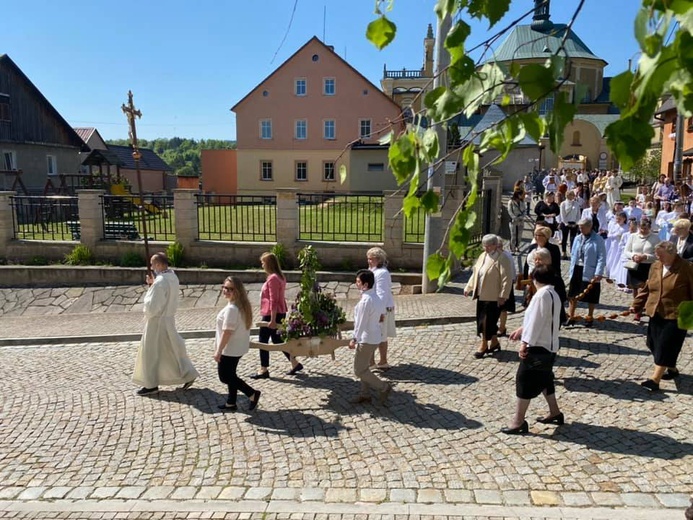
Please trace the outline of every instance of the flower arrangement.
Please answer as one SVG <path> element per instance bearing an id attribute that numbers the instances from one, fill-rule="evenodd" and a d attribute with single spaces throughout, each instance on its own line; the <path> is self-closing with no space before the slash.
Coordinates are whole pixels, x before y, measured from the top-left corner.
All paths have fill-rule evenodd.
<path id="1" fill-rule="evenodd" d="M 344 311 L 337 303 L 334 296 L 323 292 L 317 282 L 316 273 L 319 267 L 317 254 L 311 246 L 307 246 L 299 252 L 297 256 L 302 273 L 300 290 L 284 322 L 281 332 L 284 340 L 295 339 L 303 337 L 317 336 L 322 337 L 338 335 L 340 325 L 346 322 L 346 316 Z"/>

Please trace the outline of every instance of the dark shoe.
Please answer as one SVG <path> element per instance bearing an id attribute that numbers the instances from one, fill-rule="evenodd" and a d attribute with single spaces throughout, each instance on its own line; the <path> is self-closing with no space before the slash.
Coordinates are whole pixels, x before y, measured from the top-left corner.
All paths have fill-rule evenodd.
<path id="1" fill-rule="evenodd" d="M 366 395 L 360 395 L 348 401 L 352 404 L 359 404 L 371 402 L 371 397 Z"/>
<path id="2" fill-rule="evenodd" d="M 593 321 L 595 320 L 586 318 L 585 318 L 584 322 L 585 320 L 584 326 L 587 328 L 591 328 L 593 325 Z"/>
<path id="3" fill-rule="evenodd" d="M 500 343 L 496 343 L 496 344 L 489 347 L 487 351 L 489 354 L 494 352 L 496 351 L 500 351 L 501 349 L 501 345 Z"/>
<path id="4" fill-rule="evenodd" d="M 296 375 L 296 374 L 304 369 L 303 365 L 300 363 L 299 363 L 289 371 L 288 370 L 287 375 Z"/>
<path id="5" fill-rule="evenodd" d="M 540 417 L 537 418 L 537 422 L 544 424 L 552 424 L 563 425 L 564 423 L 564 414 L 562 413 L 558 413 L 558 414 L 552 417 L 548 417 L 544 418 Z"/>
<path id="6" fill-rule="evenodd" d="M 137 395 L 142 396 L 157 393 L 159 390 L 158 385 L 157 387 L 149 388 L 144 387 L 137 391 Z"/>
<path id="7" fill-rule="evenodd" d="M 488 348 L 482 351 L 477 351 L 473 354 L 476 359 L 482 359 L 488 351 Z"/>
<path id="8" fill-rule="evenodd" d="M 641 383 L 641 385 L 650 391 L 654 392 L 655 391 L 659 391 L 660 387 L 660 385 L 654 381 L 650 379 L 647 379 Z"/>
<path id="9" fill-rule="evenodd" d="M 666 373 L 662 376 L 662 380 L 672 380 L 678 377 L 679 377 L 680 373 L 678 369 L 667 369 Z"/>
<path id="10" fill-rule="evenodd" d="M 505 337 L 507 333 L 507 330 L 505 329 L 501 330 L 498 330 L 497 335 L 497 337 Z"/>
<path id="11" fill-rule="evenodd" d="M 237 411 L 237 409 L 238 409 L 236 404 L 231 404 L 225 403 L 218 406 L 219 409 L 225 411 Z"/>
<path id="12" fill-rule="evenodd" d="M 513 428 L 504 427 L 500 431 L 505 434 L 512 435 L 516 435 L 528 433 L 528 424 L 525 420 L 519 427 Z"/>
<path id="13" fill-rule="evenodd" d="M 576 323 L 577 322 L 573 319 L 568 319 L 563 323 L 563 327 L 568 328 L 572 328 Z"/>
<path id="14" fill-rule="evenodd" d="M 259 372 L 250 376 L 250 378 L 255 380 L 262 379 L 268 379 L 270 378 L 269 371 L 265 371 L 263 372 Z"/>
<path id="15" fill-rule="evenodd" d="M 195 380 L 195 379 L 192 380 L 187 382 L 179 389 L 183 390 L 187 390 L 188 389 L 194 384 Z"/>
<path id="16" fill-rule="evenodd" d="M 260 391 L 255 391 L 254 396 L 253 394 L 254 399 L 249 400 L 249 405 L 248 409 L 249 411 L 253 411 L 257 407 L 261 393 Z"/>

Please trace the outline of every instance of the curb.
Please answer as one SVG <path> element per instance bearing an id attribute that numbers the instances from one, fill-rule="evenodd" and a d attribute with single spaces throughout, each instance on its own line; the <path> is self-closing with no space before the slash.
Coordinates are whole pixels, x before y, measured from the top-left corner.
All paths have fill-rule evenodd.
<path id="1" fill-rule="evenodd" d="M 142 333 L 130 333 L 128 334 L 94 335 L 39 337 L 11 338 L 0 338 L 0 347 L 73 344 L 95 343 L 130 342 L 140 341 Z M 452 316 L 448 317 L 414 318 L 396 320 L 396 327 L 416 327 L 474 322 L 475 316 Z M 215 338 L 215 331 L 210 329 L 179 331 L 180 335 L 185 339 L 194 339 Z M 251 335 L 258 335 L 259 328 L 251 328 Z"/>

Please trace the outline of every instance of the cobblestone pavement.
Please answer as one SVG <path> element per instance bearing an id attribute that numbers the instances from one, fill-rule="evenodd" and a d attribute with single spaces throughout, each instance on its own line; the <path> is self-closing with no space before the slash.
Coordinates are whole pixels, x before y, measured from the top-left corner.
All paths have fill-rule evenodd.
<path id="1" fill-rule="evenodd" d="M 275 354 L 272 379 L 252 383 L 264 392 L 258 411 L 247 413 L 241 397 L 239 413 L 218 413 L 224 390 L 217 378 L 209 339 L 188 339 L 188 350 L 202 377 L 189 391 L 167 389 L 152 397 L 136 397 L 130 379 L 137 342 L 25 345 L 0 348 L 0 518 L 299 518 L 303 519 L 410 518 L 682 518 L 693 488 L 693 436 L 693 359 L 688 341 L 680 357 L 681 378 L 663 383 L 663 393 L 651 394 L 637 385 L 651 370 L 651 359 L 644 345 L 644 325 L 622 319 L 562 330 L 562 347 L 556 369 L 559 401 L 568 421 L 561 428 L 531 423 L 530 435 L 510 438 L 497 432 L 513 414 L 516 346 L 503 341 L 503 351 L 479 361 L 471 356 L 477 343 L 472 323 L 460 323 L 400 328 L 390 348 L 393 368 L 382 376 L 396 384 L 388 406 L 349 404 L 358 387 L 352 375 L 353 353 L 340 348 L 334 361 L 326 357 L 305 360 L 306 373 L 297 377 L 280 375 L 289 367 Z M 610 313 L 628 304 L 627 297 L 608 285 L 603 291 L 604 311 Z M 240 373 L 249 374 L 257 367 L 257 354 L 253 351 L 241 361 Z M 544 403 L 536 399 L 528 417 L 544 414 Z M 448 307 L 466 301 L 452 290 Z M 521 322 L 521 314 L 509 318 L 509 329 Z M 47 321 L 50 317 L 36 317 L 36 327 Z"/>

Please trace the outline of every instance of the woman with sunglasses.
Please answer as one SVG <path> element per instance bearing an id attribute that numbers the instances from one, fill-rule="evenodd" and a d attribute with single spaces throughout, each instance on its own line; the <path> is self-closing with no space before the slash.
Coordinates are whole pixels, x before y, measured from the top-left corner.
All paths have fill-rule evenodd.
<path id="1" fill-rule="evenodd" d="M 250 303 L 243 283 L 237 277 L 231 276 L 226 278 L 222 287 L 223 295 L 229 303 L 217 314 L 215 342 L 216 347 L 214 358 L 218 365 L 218 373 L 220 381 L 228 386 L 228 397 L 224 404 L 219 405 L 220 410 L 233 411 L 237 410 L 236 400 L 238 391 L 243 392 L 249 399 L 248 409 L 252 411 L 257 407 L 261 392 L 252 388 L 237 375 L 237 366 L 242 356 L 248 352 L 250 341 L 250 330 L 252 323 L 252 307 Z"/>

